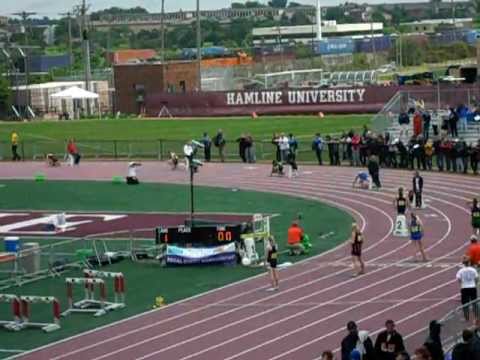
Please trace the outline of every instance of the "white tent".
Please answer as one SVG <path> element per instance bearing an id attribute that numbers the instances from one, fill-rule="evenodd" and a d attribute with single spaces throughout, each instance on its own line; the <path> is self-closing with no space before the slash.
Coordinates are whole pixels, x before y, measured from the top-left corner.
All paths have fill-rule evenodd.
<path id="1" fill-rule="evenodd" d="M 70 99 L 74 100 L 93 99 L 98 99 L 99 95 L 93 92 L 91 92 L 75 86 L 74 86 L 67 89 L 51 95 L 52 98 Z"/>
<path id="2" fill-rule="evenodd" d="M 74 86 L 67 89 L 54 94 L 50 95 L 51 98 L 60 99 L 69 99 L 73 101 L 78 100 L 85 100 L 98 99 L 99 97 L 98 93 L 91 92 L 79 87 Z M 99 107 L 98 109 L 99 116 L 101 116 Z M 98 107 L 100 106 L 98 102 Z"/>

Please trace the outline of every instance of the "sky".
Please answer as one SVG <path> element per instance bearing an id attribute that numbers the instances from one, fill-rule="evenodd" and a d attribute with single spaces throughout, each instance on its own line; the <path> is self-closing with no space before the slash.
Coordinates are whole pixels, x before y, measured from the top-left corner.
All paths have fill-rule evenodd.
<path id="1" fill-rule="evenodd" d="M 61 1 L 55 0 L 17 0 L 13 1 L 5 0 L 1 0 L 0 15 L 9 15 L 15 12 L 24 11 L 37 12 L 40 17 L 46 16 L 53 17 L 57 17 L 59 13 L 69 11 L 82 0 L 65 0 Z M 97 10 L 107 8 L 112 6 L 125 7 L 130 7 L 141 6 L 152 12 L 160 12 L 161 5 L 161 0 L 87 0 L 87 3 L 91 5 L 91 10 Z M 195 9 L 196 4 L 196 0 L 165 0 L 166 11 L 189 10 Z M 232 1 L 230 0 L 200 0 L 202 9 L 213 9 L 225 7 L 229 7 Z M 416 1 L 414 0 L 357 0 L 358 2 L 379 3 Z M 345 2 L 344 0 L 321 0 L 324 5 L 336 5 Z M 317 0 L 295 0 L 304 4 L 315 4 Z M 234 2 L 242 2 L 245 0 L 233 0 Z M 265 4 L 268 0 L 259 0 Z"/>

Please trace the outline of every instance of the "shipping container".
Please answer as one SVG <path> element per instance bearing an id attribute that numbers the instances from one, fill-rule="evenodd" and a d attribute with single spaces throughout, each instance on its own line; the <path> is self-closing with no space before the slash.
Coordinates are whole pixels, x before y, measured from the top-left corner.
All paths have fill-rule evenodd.
<path id="1" fill-rule="evenodd" d="M 228 56 L 232 55 L 232 51 L 230 49 L 223 47 L 217 47 L 214 46 L 210 47 L 206 47 L 202 48 L 202 58 L 216 58 L 221 57 Z M 184 60 L 191 60 L 196 59 L 197 55 L 197 48 L 183 48 L 181 54 L 181 58 Z"/>
<path id="2" fill-rule="evenodd" d="M 70 66 L 70 58 L 68 54 L 63 55 L 49 56 L 45 55 L 31 56 L 29 58 L 29 72 L 47 72 L 55 68 L 64 68 Z M 23 71 L 23 62 L 20 61 L 21 71 Z"/>
<path id="3" fill-rule="evenodd" d="M 391 49 L 392 45 L 392 41 L 391 37 L 387 35 L 387 36 L 374 37 L 374 38 L 355 39 L 355 52 L 366 53 L 370 53 L 374 51 L 380 52 L 383 51 L 387 51 Z"/>
<path id="4" fill-rule="evenodd" d="M 354 46 L 354 42 L 352 38 L 330 38 L 314 42 L 314 50 L 315 54 L 325 55 L 346 54 L 353 53 L 355 50 Z"/>

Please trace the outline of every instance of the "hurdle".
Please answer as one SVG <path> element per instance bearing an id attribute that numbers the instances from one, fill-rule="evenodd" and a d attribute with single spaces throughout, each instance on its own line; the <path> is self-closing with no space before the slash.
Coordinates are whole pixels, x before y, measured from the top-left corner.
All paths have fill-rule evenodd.
<path id="1" fill-rule="evenodd" d="M 60 329 L 60 304 L 58 300 L 54 297 L 42 296 L 20 296 L 21 317 L 21 321 L 20 325 L 21 329 L 33 327 L 34 328 L 41 328 L 45 332 L 49 333 Z M 34 322 L 30 321 L 30 304 L 37 304 L 35 303 L 52 304 L 53 321 L 50 323 Z"/>
<path id="2" fill-rule="evenodd" d="M 66 278 L 67 295 L 68 303 L 68 309 L 60 315 L 64 317 L 72 313 L 93 313 L 95 317 L 102 316 L 111 311 L 126 307 L 125 306 L 124 297 L 124 290 L 125 290 L 123 274 L 121 273 L 114 273 L 100 272 L 92 270 L 85 270 L 84 274 L 90 277 L 80 278 Z M 98 278 L 101 276 L 114 279 L 115 297 L 114 301 L 107 301 L 107 291 L 104 279 Z M 73 288 L 74 285 L 84 285 L 85 294 L 84 299 L 74 303 Z M 99 289 L 99 299 L 95 299 L 95 285 L 97 285 Z"/>
<path id="3" fill-rule="evenodd" d="M 100 279 L 113 278 L 114 280 L 114 300 L 112 304 L 118 304 L 111 309 L 114 310 L 125 306 L 125 281 L 123 273 L 119 272 L 112 272 L 100 271 L 88 269 L 84 269 L 83 273 L 85 278 L 102 278 Z"/>
<path id="4" fill-rule="evenodd" d="M 11 306 L 13 318 L 12 320 L 0 320 L 0 325 L 2 325 L 5 329 L 13 331 L 17 331 L 21 330 L 21 317 L 20 300 L 17 295 L 9 294 L 0 294 L 0 303 L 11 303 Z"/>

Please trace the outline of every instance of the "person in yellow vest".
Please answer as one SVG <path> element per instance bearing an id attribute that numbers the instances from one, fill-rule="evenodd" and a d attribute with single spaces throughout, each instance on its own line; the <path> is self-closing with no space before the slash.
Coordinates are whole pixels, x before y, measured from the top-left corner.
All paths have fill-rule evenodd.
<path id="1" fill-rule="evenodd" d="M 18 150 L 19 137 L 16 131 L 14 129 L 11 134 L 11 142 L 12 156 L 12 160 L 15 161 L 20 161 L 21 159 L 22 158 L 18 155 L 17 148 Z"/>

